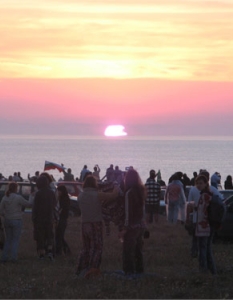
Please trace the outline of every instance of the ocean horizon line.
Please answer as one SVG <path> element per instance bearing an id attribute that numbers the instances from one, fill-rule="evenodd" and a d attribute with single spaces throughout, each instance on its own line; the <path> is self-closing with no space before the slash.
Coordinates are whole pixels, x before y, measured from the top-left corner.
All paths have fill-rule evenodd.
<path id="1" fill-rule="evenodd" d="M 115 137 L 107 137 L 103 135 L 78 135 L 44 134 L 35 134 L 37 135 L 29 134 L 0 134 L 0 138 L 9 139 L 15 138 L 16 139 L 67 139 L 90 140 L 159 140 L 169 140 L 167 141 L 174 140 L 190 140 L 190 141 L 194 140 L 207 141 L 205 140 L 212 141 L 231 141 L 233 140 L 233 136 L 227 135 L 222 136 L 220 135 L 164 135 L 156 135 L 158 136 L 152 135 L 131 135 Z"/>

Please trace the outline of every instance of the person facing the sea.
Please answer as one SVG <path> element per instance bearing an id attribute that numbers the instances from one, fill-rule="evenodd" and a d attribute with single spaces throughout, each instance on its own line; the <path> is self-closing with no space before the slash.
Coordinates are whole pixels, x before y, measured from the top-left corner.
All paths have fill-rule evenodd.
<path id="1" fill-rule="evenodd" d="M 136 273 L 140 274 L 144 272 L 143 255 L 143 238 L 146 227 L 144 216 L 145 194 L 145 188 L 141 181 L 141 180 L 137 171 L 131 168 L 126 174 L 125 179 L 125 189 L 124 193 L 125 211 L 125 217 L 124 226 L 119 233 L 119 238 L 123 240 L 123 270 L 126 276 L 130 276 Z"/>
<path id="2" fill-rule="evenodd" d="M 56 255 L 61 255 L 64 251 L 64 254 L 70 254 L 71 252 L 69 247 L 64 237 L 66 228 L 67 226 L 67 222 L 69 214 L 70 203 L 70 199 L 66 188 L 64 185 L 60 185 L 57 189 L 59 205 L 59 218 L 58 223 L 56 227 L 55 238 L 56 236 Z"/>
<path id="3" fill-rule="evenodd" d="M 35 182 L 35 184 L 40 175 L 40 172 L 38 171 L 36 171 L 34 176 L 30 177 L 30 174 L 28 174 L 28 180 L 31 182 Z"/>
<path id="4" fill-rule="evenodd" d="M 105 175 L 107 179 L 108 182 L 113 182 L 115 178 L 114 175 L 114 168 L 112 163 L 108 169 L 107 167 L 106 174 L 107 175 Z"/>
<path id="5" fill-rule="evenodd" d="M 114 175 L 114 180 L 120 184 L 121 183 L 123 179 L 122 172 L 119 168 L 119 166 L 115 166 Z"/>
<path id="6" fill-rule="evenodd" d="M 147 223 L 149 223 L 158 222 L 158 218 L 160 205 L 160 198 L 161 188 L 159 184 L 157 183 L 155 179 L 157 174 L 156 173 L 154 170 L 151 170 L 149 174 L 150 176 L 147 180 L 145 185 L 147 190 L 147 194 L 145 206 L 145 210 L 147 218 Z"/>
<path id="7" fill-rule="evenodd" d="M 49 260 L 53 260 L 53 253 L 52 253 L 54 233 L 53 234 L 54 215 L 54 211 L 56 204 L 56 199 L 54 191 L 50 188 L 48 180 L 46 176 L 42 175 L 38 179 L 36 183 L 38 190 L 36 193 L 33 205 L 32 214 L 32 218 L 34 229 L 34 238 L 36 242 L 37 246 L 37 252 L 40 259 L 44 259 L 47 247 L 48 253 Z"/>
<path id="8" fill-rule="evenodd" d="M 14 172 L 14 174 L 12 178 L 12 181 L 16 182 L 20 182 L 22 180 L 18 177 L 18 173 L 16 172 Z"/>
<path id="9" fill-rule="evenodd" d="M 6 238 L 1 259 L 2 262 L 4 263 L 10 260 L 14 262 L 17 261 L 18 255 L 18 249 L 22 228 L 22 207 L 31 207 L 30 203 L 20 195 L 17 194 L 17 190 L 18 186 L 16 182 L 11 182 L 8 187 L 5 195 L 2 200 L 0 204 L 0 215 L 4 217 L 4 225 L 6 234 Z"/>
<path id="10" fill-rule="evenodd" d="M 64 171 L 63 169 L 64 179 L 64 181 L 74 181 L 74 174 L 73 176 L 71 168 L 68 168 L 66 173 L 65 169 Z"/>
<path id="11" fill-rule="evenodd" d="M 77 269 L 75 274 L 79 276 L 80 275 L 88 276 L 88 274 L 99 274 L 101 270 L 99 270 L 101 262 L 103 245 L 102 212 L 101 204 L 117 200 L 118 190 L 116 186 L 112 193 L 98 192 L 97 183 L 95 177 L 91 175 L 88 175 L 85 180 L 83 186 L 83 192 L 81 192 L 78 198 L 80 208 L 81 212 L 82 232 L 82 242 L 83 244 L 78 263 Z"/>
<path id="12" fill-rule="evenodd" d="M 87 167 L 87 165 L 84 165 L 84 166 L 80 174 L 80 181 L 83 182 L 87 173 L 91 173 L 90 172 Z"/>
<path id="13" fill-rule="evenodd" d="M 216 268 L 213 256 L 212 249 L 212 242 L 214 234 L 214 229 L 210 225 L 208 217 L 208 208 L 210 204 L 213 194 L 210 192 L 208 180 L 204 175 L 201 175 L 196 178 L 196 186 L 200 193 L 200 197 L 195 208 L 197 215 L 196 223 L 195 236 L 197 237 L 199 258 L 199 268 L 201 272 L 207 272 L 209 269 L 212 274 L 216 274 Z"/>
<path id="14" fill-rule="evenodd" d="M 190 186 L 195 186 L 195 181 L 198 175 L 197 172 L 193 172 L 193 179 L 192 177 L 190 184 L 192 185 Z"/>
<path id="15" fill-rule="evenodd" d="M 172 223 L 177 223 L 179 209 L 185 205 L 186 200 L 183 188 L 183 186 L 179 179 L 180 179 L 179 175 L 175 174 L 171 177 L 171 182 L 166 189 L 165 196 L 165 202 L 168 206 L 168 221 Z"/>
<path id="16" fill-rule="evenodd" d="M 98 164 L 97 163 L 94 167 L 94 172 L 92 174 L 96 179 L 97 181 L 100 180 L 100 172 L 101 170 Z"/>
<path id="17" fill-rule="evenodd" d="M 233 188 L 232 176 L 230 175 L 228 175 L 224 184 L 224 186 L 225 190 L 229 189 L 232 190 Z"/>

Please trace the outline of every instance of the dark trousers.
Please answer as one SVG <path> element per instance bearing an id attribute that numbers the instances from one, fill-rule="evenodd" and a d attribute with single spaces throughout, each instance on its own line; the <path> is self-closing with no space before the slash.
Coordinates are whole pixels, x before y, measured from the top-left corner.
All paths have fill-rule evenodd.
<path id="1" fill-rule="evenodd" d="M 196 222 L 193 226 L 192 240 L 191 251 L 191 256 L 193 257 L 197 257 L 198 255 L 198 239 L 195 234 L 196 226 Z"/>
<path id="2" fill-rule="evenodd" d="M 67 220 L 65 219 L 60 219 L 56 228 L 56 236 L 55 234 L 56 242 L 56 254 L 61 254 L 63 250 L 65 254 L 67 254 L 71 252 L 69 247 L 64 237 L 66 228 L 67 226 Z"/>
<path id="3" fill-rule="evenodd" d="M 126 274 L 137 273 L 143 273 L 144 269 L 143 264 L 143 252 L 142 254 L 143 246 L 143 239 L 144 229 L 140 228 L 137 228 L 133 229 L 128 229 L 124 237 L 123 246 L 123 270 Z"/>
<path id="4" fill-rule="evenodd" d="M 80 254 L 79 261 L 77 269 L 77 273 L 79 273 L 84 270 L 88 268 L 93 268 L 97 269 L 100 267 L 102 256 L 103 245 L 102 222 L 88 222 L 86 223 L 82 223 L 82 240 L 83 246 L 82 250 Z"/>
<path id="5" fill-rule="evenodd" d="M 199 237 L 197 238 L 198 242 L 199 258 L 199 267 L 201 271 L 206 272 L 207 272 L 209 269 L 212 274 L 216 274 L 216 269 L 215 262 L 213 257 L 212 248 L 212 243 L 214 234 L 214 230 L 211 228 L 210 236 L 208 237 Z"/>

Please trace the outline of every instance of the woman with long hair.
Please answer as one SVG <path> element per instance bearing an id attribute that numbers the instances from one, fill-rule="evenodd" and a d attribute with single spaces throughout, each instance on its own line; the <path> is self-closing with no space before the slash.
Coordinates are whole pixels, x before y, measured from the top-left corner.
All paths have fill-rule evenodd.
<path id="1" fill-rule="evenodd" d="M 67 221 L 69 214 L 70 203 L 70 199 L 66 188 L 64 185 L 60 185 L 57 189 L 59 205 L 59 220 L 56 229 L 56 254 L 58 255 L 62 254 L 62 250 L 65 254 L 70 254 L 71 252 L 69 247 L 64 237 L 66 228 L 67 226 Z"/>
<path id="2" fill-rule="evenodd" d="M 136 170 L 131 169 L 126 173 L 125 180 L 125 219 L 124 226 L 123 230 L 119 233 L 119 237 L 123 240 L 123 270 L 126 275 L 131 275 L 137 273 L 144 273 L 143 259 L 143 255 L 142 251 L 143 247 L 143 237 L 145 230 L 144 210 L 145 194 L 145 189 L 139 176 Z"/>
<path id="3" fill-rule="evenodd" d="M 233 185 L 232 176 L 230 175 L 228 175 L 225 181 L 224 186 L 225 190 L 229 189 L 233 189 Z"/>
<path id="4" fill-rule="evenodd" d="M 83 246 L 81 251 L 77 268 L 76 275 L 80 275 L 89 276 L 89 274 L 99 274 L 100 270 L 99 270 L 101 262 L 103 245 L 102 213 L 102 209 L 101 204 L 108 202 L 115 201 L 118 195 L 118 190 L 115 186 L 113 192 L 107 193 L 103 192 L 99 192 L 98 189 L 95 177 L 91 175 L 88 175 L 85 180 L 83 186 L 83 192 L 79 196 L 78 200 L 81 211 L 82 225 L 82 242 Z"/>
<path id="5" fill-rule="evenodd" d="M 1 259 L 2 262 L 4 263 L 10 260 L 14 262 L 17 260 L 18 254 L 18 248 L 21 234 L 22 226 L 22 207 L 31 207 L 31 204 L 20 195 L 17 194 L 17 190 L 18 186 L 16 182 L 11 182 L 9 185 L 5 195 L 2 200 L 0 206 L 0 215 L 4 216 L 4 223 L 6 238 Z"/>
<path id="6" fill-rule="evenodd" d="M 201 272 L 207 272 L 209 269 L 212 274 L 216 274 L 216 268 L 212 252 L 212 242 L 214 234 L 214 228 L 210 224 L 208 217 L 208 208 L 212 199 L 212 195 L 214 195 L 210 192 L 209 183 L 207 177 L 203 175 L 199 175 L 196 179 L 195 183 L 197 188 L 200 192 L 200 197 L 196 207 L 197 215 L 197 220 L 195 234 L 197 238 L 198 242 L 199 264 L 199 268 Z"/>

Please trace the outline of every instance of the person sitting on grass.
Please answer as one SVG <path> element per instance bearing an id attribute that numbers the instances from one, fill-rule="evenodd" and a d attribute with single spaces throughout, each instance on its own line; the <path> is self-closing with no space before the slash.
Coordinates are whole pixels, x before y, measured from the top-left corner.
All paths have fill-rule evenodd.
<path id="1" fill-rule="evenodd" d="M 108 193 L 102 192 L 98 192 L 96 179 L 93 175 L 88 175 L 85 180 L 83 186 L 83 192 L 80 194 L 78 199 L 81 212 L 82 224 L 82 242 L 83 244 L 78 263 L 77 269 L 75 274 L 79 276 L 83 276 L 87 277 L 91 274 L 94 275 L 98 275 L 100 272 L 99 268 L 101 263 L 102 251 L 103 247 L 102 210 L 101 204 L 104 203 L 113 201 L 114 202 L 117 198 L 118 194 L 118 190 L 115 186 L 113 192 Z"/>

